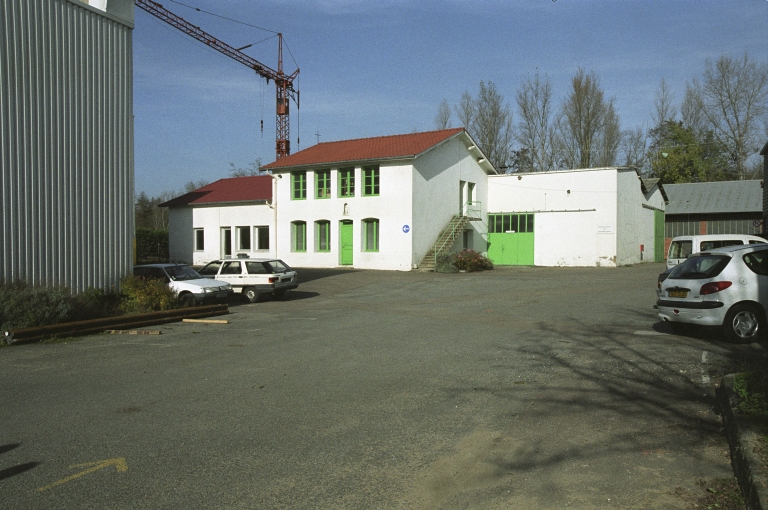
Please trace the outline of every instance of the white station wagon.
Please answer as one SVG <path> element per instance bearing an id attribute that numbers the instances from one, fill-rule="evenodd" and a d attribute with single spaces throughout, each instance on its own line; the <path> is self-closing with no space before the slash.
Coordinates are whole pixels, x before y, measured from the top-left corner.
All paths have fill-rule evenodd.
<path id="1" fill-rule="evenodd" d="M 283 299 L 287 291 L 298 287 L 298 274 L 280 259 L 254 259 L 243 257 L 211 261 L 198 271 L 201 276 L 226 282 L 231 285 L 235 293 L 240 293 L 252 303 L 257 302 L 261 296 L 270 295 L 277 299 Z"/>

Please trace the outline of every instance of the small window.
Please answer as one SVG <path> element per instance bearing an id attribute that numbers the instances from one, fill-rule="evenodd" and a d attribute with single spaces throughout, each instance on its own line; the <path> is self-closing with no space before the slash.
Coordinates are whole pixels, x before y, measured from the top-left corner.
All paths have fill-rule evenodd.
<path id="1" fill-rule="evenodd" d="M 213 275 L 215 276 L 218 272 L 221 265 L 221 261 L 213 261 L 202 268 L 197 272 L 200 274 L 209 276 Z"/>
<path id="2" fill-rule="evenodd" d="M 264 263 L 260 262 L 250 261 L 245 262 L 246 266 L 247 273 L 252 274 L 267 274 L 268 272 L 264 265 Z"/>
<path id="3" fill-rule="evenodd" d="M 379 196 L 379 167 L 377 166 L 363 167 L 363 196 Z"/>
<path id="4" fill-rule="evenodd" d="M 200 228 L 196 228 L 198 229 L 194 229 L 194 251 L 204 251 L 204 229 Z"/>
<path id="5" fill-rule="evenodd" d="M 489 233 L 530 233 L 534 232 L 534 214 L 492 214 L 488 216 L 488 225 Z"/>
<path id="6" fill-rule="evenodd" d="M 759 275 L 768 276 L 768 250 L 760 250 L 762 251 L 757 251 L 744 255 L 743 259 L 748 268 L 755 273 Z"/>
<path id="7" fill-rule="evenodd" d="M 222 257 L 230 257 L 232 253 L 232 233 L 231 228 L 221 228 L 221 249 Z"/>
<path id="8" fill-rule="evenodd" d="M 293 200 L 301 200 L 306 199 L 306 172 L 291 172 L 292 186 L 292 194 L 291 196 Z"/>
<path id="9" fill-rule="evenodd" d="M 292 235 L 291 250 L 295 252 L 306 252 L 306 222 L 300 221 L 296 221 L 291 224 L 292 231 Z"/>
<path id="10" fill-rule="evenodd" d="M 245 250 L 250 251 L 251 247 L 251 228 L 244 226 L 242 227 L 236 227 L 237 235 L 237 244 L 238 250 Z"/>
<path id="11" fill-rule="evenodd" d="M 315 237 L 316 243 L 315 250 L 318 252 L 330 252 L 330 222 L 325 220 L 321 220 L 316 222 L 315 223 Z"/>
<path id="12" fill-rule="evenodd" d="M 363 229 L 364 251 L 369 252 L 379 252 L 379 219 L 365 219 L 363 222 Z"/>
<path id="13" fill-rule="evenodd" d="M 339 178 L 339 197 L 353 197 L 355 194 L 355 168 L 343 168 L 338 170 Z"/>
<path id="14" fill-rule="evenodd" d="M 321 199 L 326 198 L 330 198 L 331 187 L 330 184 L 330 170 L 325 170 L 321 171 L 315 171 L 316 198 Z"/>
<path id="15" fill-rule="evenodd" d="M 670 246 L 669 251 L 668 258 L 674 259 L 687 258 L 692 252 L 692 241 L 688 240 L 683 241 L 673 241 Z"/>
<path id="16" fill-rule="evenodd" d="M 225 275 L 238 275 L 242 273 L 241 264 L 239 261 L 227 261 L 229 262 L 224 262 L 220 274 Z"/>
<path id="17" fill-rule="evenodd" d="M 269 226 L 255 226 L 254 229 L 254 241 L 255 243 L 254 250 L 269 250 Z"/>

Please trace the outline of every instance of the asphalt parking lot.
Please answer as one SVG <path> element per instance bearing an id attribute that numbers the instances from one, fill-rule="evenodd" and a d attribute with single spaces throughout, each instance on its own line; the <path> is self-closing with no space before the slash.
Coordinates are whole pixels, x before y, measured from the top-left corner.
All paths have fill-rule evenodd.
<path id="1" fill-rule="evenodd" d="M 447 274 L 341 270 L 299 270 L 302 283 L 289 300 L 233 304 L 227 325 L 176 323 L 156 328 L 161 336 L 98 335 L 61 342 L 0 348 L 0 491 L 3 508 L 423 508 L 427 509 L 578 508 L 691 508 L 690 499 L 703 491 L 698 481 L 732 476 L 727 443 L 714 408 L 714 387 L 719 377 L 764 354 L 761 345 L 730 345 L 708 330 L 677 337 L 656 318 L 654 287 L 661 263 L 618 268 L 502 268 L 482 273 Z"/>

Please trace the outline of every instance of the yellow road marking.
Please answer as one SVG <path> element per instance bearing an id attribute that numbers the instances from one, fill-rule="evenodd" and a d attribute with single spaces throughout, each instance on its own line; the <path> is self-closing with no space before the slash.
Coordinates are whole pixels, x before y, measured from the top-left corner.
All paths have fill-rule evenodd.
<path id="1" fill-rule="evenodd" d="M 37 489 L 37 491 L 44 491 L 55 487 L 101 469 L 114 465 L 118 472 L 124 472 L 128 470 L 128 468 L 124 458 L 116 458 L 105 460 L 85 463 L 69 466 L 69 469 L 89 467 L 85 470 L 41 488 Z"/>

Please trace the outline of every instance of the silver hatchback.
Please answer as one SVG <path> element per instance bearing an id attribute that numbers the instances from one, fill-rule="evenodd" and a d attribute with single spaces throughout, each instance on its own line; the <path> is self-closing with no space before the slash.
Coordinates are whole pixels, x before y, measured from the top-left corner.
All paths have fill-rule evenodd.
<path id="1" fill-rule="evenodd" d="M 766 311 L 768 307 L 768 244 L 724 247 L 702 252 L 687 259 L 673 269 L 666 280 L 662 281 L 657 304 L 660 318 L 671 323 L 674 329 L 686 324 L 722 327 L 725 336 L 729 341 L 749 342 L 758 340 L 766 328 Z"/>

